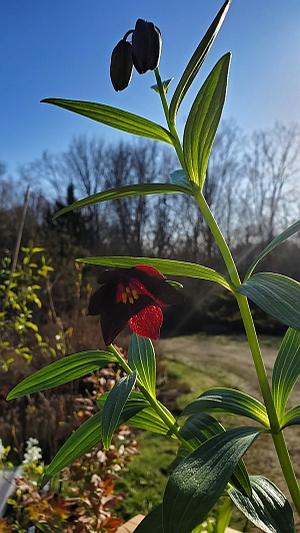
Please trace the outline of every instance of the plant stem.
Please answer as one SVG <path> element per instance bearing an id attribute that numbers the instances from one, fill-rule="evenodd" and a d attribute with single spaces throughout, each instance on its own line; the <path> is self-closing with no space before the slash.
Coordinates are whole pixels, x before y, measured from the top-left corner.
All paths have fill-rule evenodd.
<path id="1" fill-rule="evenodd" d="M 247 298 L 235 291 L 234 293 L 239 307 L 256 372 L 269 420 L 270 426 L 270 430 L 279 461 L 292 499 L 299 514 L 300 514 L 300 490 L 286 444 L 284 436 L 281 430 L 273 398 L 264 363 L 251 312 Z M 194 195 L 200 211 L 207 223 L 223 258 L 231 281 L 236 287 L 240 286 L 241 282 L 237 268 L 228 245 L 201 190 L 194 187 Z M 169 116 L 169 110 L 158 69 L 156 69 L 155 74 L 164 111 L 169 128 L 174 140 L 174 145 L 177 155 L 188 178 L 190 177 L 185 164 L 184 155 L 180 140 L 174 123 L 171 123 Z"/>
<path id="2" fill-rule="evenodd" d="M 300 514 L 300 492 L 299 487 L 291 461 L 284 437 L 281 431 L 275 407 L 274 402 L 258 340 L 254 323 L 247 298 L 235 292 L 235 296 L 239 307 L 257 375 L 261 391 L 269 419 L 272 437 L 280 464 L 292 499 L 299 514 Z M 241 282 L 233 257 L 222 233 L 202 193 L 203 192 L 199 192 L 196 197 L 199 208 L 207 223 L 214 237 L 226 265 L 232 283 L 239 287 Z"/>
<path id="3" fill-rule="evenodd" d="M 146 390 L 142 383 L 137 378 L 137 384 L 139 388 L 149 402 L 151 406 L 156 412 L 164 422 L 170 430 L 182 443 L 188 450 L 193 451 L 195 448 L 185 439 L 181 435 L 179 426 L 173 416 L 168 409 L 164 406 Z M 118 361 L 120 365 L 127 374 L 131 374 L 132 370 L 123 356 L 117 349 L 114 345 L 109 345 L 108 350 L 114 354 Z"/>

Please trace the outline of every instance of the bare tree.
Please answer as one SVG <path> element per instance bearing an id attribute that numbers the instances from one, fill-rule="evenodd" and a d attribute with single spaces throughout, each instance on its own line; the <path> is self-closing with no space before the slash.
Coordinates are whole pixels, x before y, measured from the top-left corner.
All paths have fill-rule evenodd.
<path id="1" fill-rule="evenodd" d="M 241 217 L 244 222 L 245 240 L 255 242 L 265 242 L 271 240 L 277 232 L 281 230 L 297 214 L 291 206 L 295 206 L 295 202 L 291 201 L 297 190 L 295 178 L 300 168 L 300 131 L 298 126 L 294 125 L 286 126 L 276 123 L 272 129 L 256 131 L 247 145 L 244 158 L 244 189 L 241 198 Z"/>

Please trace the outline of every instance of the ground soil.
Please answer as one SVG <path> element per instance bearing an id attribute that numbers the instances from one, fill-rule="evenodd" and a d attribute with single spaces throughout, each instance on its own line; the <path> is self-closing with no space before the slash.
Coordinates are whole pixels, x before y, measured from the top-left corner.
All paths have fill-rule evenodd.
<path id="1" fill-rule="evenodd" d="M 194 372 L 195 380 L 191 378 L 189 384 L 194 398 L 209 387 L 220 386 L 228 386 L 240 389 L 260 399 L 261 397 L 251 356 L 247 343 L 242 337 L 211 337 L 199 335 L 161 340 L 160 347 L 165 358 L 170 362 L 183 364 L 182 380 L 185 380 L 184 366 Z M 288 497 L 288 490 L 282 477 L 281 471 L 270 436 L 266 435 L 258 439 L 246 456 L 246 463 L 251 474 L 262 474 L 269 478 L 279 486 Z M 300 458 L 299 454 L 300 432 L 300 426 L 295 426 L 284 431 L 288 446 L 295 468 L 298 479 L 300 479 Z M 274 362 L 281 339 L 263 337 L 261 341 L 263 355 L 268 375 L 271 377 Z M 226 422 L 232 425 L 254 425 L 252 421 L 243 418 L 231 416 L 226 418 Z M 291 397 L 291 405 L 300 404 L 300 382 L 295 388 Z M 204 387 L 199 391 L 199 375 L 202 375 Z M 300 533 L 300 517 L 296 521 L 296 532 Z"/>

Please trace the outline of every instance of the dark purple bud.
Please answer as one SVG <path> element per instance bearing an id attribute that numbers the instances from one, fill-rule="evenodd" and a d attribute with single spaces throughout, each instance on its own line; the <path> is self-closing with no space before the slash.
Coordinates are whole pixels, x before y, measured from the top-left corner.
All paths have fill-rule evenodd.
<path id="1" fill-rule="evenodd" d="M 132 45 L 128 42 L 126 40 L 122 39 L 116 46 L 112 52 L 110 68 L 110 75 L 111 81 L 115 90 L 118 91 L 124 90 L 128 85 L 130 81 L 132 73 L 133 64 L 132 57 Z"/>
<path id="2" fill-rule="evenodd" d="M 160 30 L 151 22 L 140 19 L 138 19 L 135 26 L 135 29 L 132 36 L 132 54 L 134 66 L 140 75 L 149 70 L 154 70 L 159 64 L 162 42 Z"/>

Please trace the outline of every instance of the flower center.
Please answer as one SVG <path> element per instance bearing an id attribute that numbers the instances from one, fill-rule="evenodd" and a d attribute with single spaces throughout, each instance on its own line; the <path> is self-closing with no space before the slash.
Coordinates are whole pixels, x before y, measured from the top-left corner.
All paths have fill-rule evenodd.
<path id="1" fill-rule="evenodd" d="M 133 304 L 139 297 L 139 295 L 134 285 L 130 283 L 126 286 L 122 284 L 119 284 L 117 288 L 116 299 L 117 302 L 126 304 L 128 303 Z"/>

